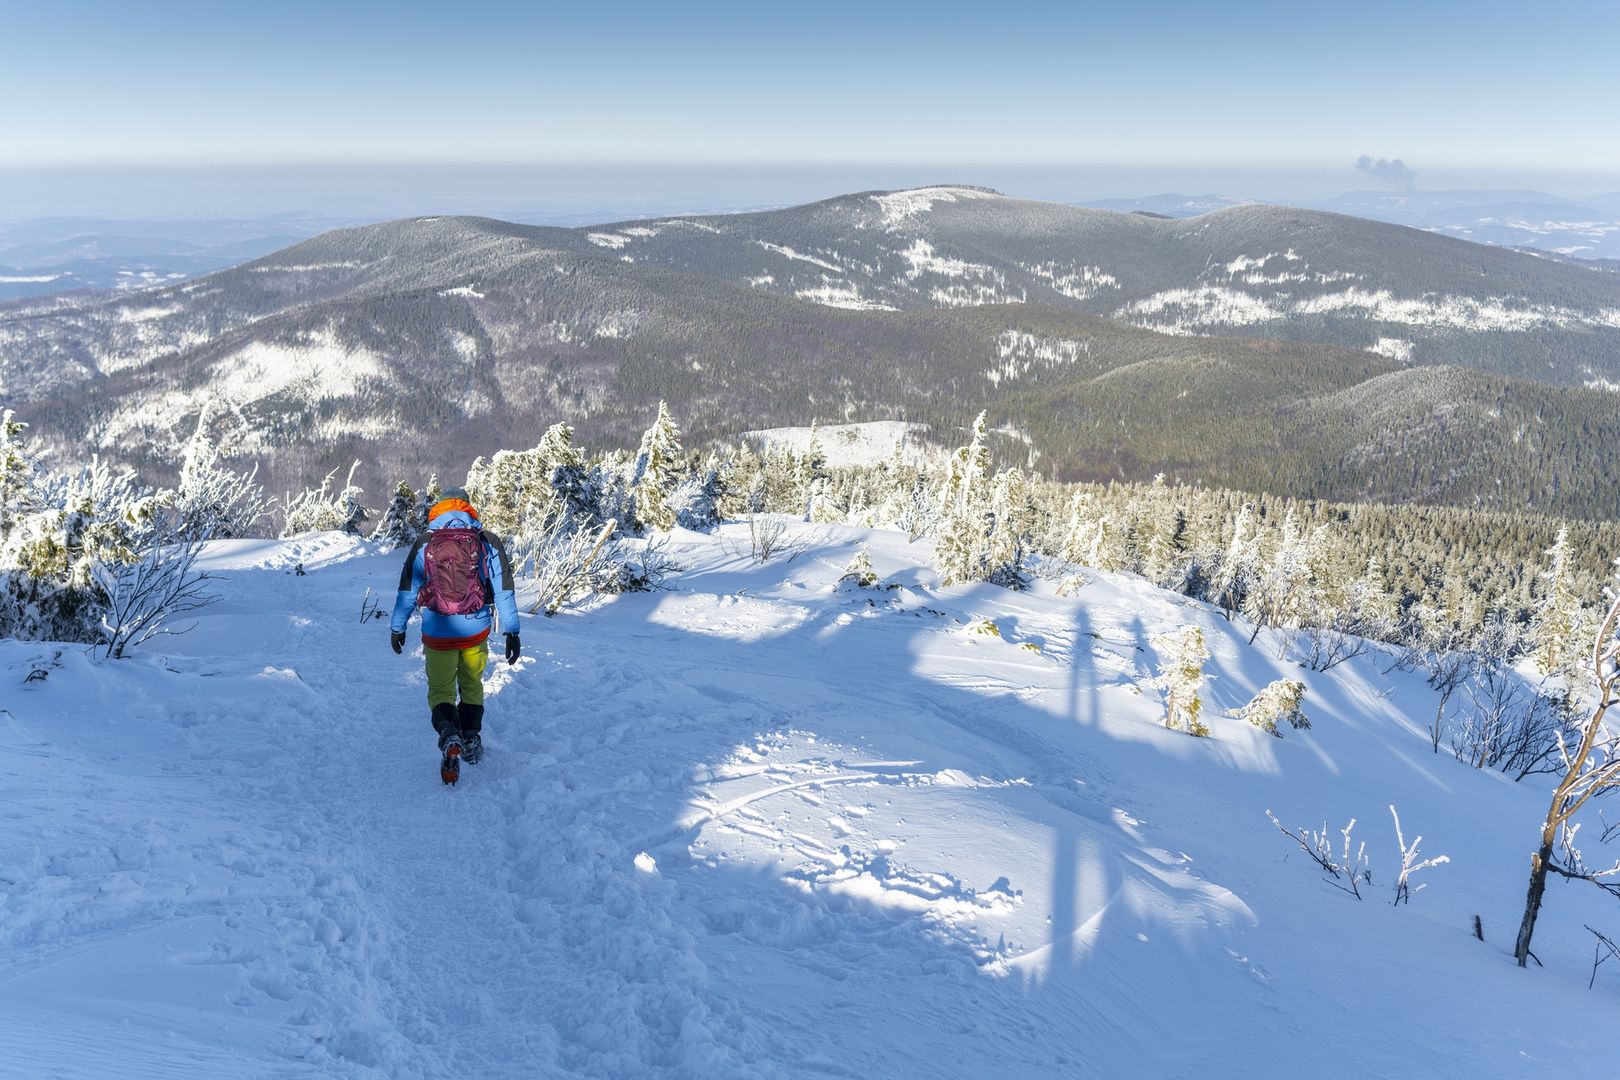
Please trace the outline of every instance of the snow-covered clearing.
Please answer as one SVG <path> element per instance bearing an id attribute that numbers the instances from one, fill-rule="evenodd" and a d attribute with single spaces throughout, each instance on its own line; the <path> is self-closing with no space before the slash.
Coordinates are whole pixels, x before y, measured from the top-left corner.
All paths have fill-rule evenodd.
<path id="1" fill-rule="evenodd" d="M 1620 974 L 1606 966 L 1589 992 L 1590 941 L 1581 922 L 1616 930 L 1616 908 L 1593 888 L 1554 882 L 1535 943 L 1546 969 L 1518 970 L 1509 953 L 1545 791 L 1432 754 L 1420 728 L 1434 706 L 1425 686 L 1366 657 L 1319 676 L 1282 662 L 1204 607 L 1131 578 L 1097 575 L 1072 598 L 983 587 L 936 589 L 926 547 L 891 532 L 793 525 L 797 557 L 753 566 L 742 525 L 712 536 L 678 533 L 672 548 L 686 567 L 667 593 L 635 594 L 524 627 L 524 660 L 491 669 L 486 758 L 453 790 L 439 786 L 414 628 L 405 658 L 389 653 L 385 623 L 359 621 L 364 594 L 391 598 L 400 557 L 338 535 L 214 544 L 221 600 L 191 633 L 131 661 L 96 665 L 75 648 L 0 642 L 6 752 L 0 759 L 0 1072 L 21 1077 L 1506 1077 L 1596 1075 L 1612 1024 Z M 1158 695 L 1132 689 L 1155 666 L 1149 638 L 1190 621 L 1211 644 L 1207 741 L 1160 728 Z M 1376 883 L 1362 903 L 1329 886 L 1264 818 L 1268 807 L 1290 826 L 1359 819 Z M 1312 729 L 1277 739 L 1223 715 L 1278 677 L 1303 678 Z M 1449 854 L 1408 908 L 1389 906 L 1396 859 L 1389 803 L 1428 854 Z M 839 572 L 863 542 L 890 590 L 837 589 Z M 1000 637 L 965 631 L 976 618 L 994 620 Z"/>
<path id="2" fill-rule="evenodd" d="M 871 421 L 856 423 L 819 426 L 814 431 L 825 463 L 832 467 L 877 465 L 893 460 L 898 445 L 903 459 L 917 465 L 941 466 L 949 453 L 922 438 L 928 425 L 901 421 Z M 799 455 L 809 451 L 813 428 L 800 426 L 765 429 L 743 432 L 740 437 L 756 444 L 761 452 L 778 451 Z"/>

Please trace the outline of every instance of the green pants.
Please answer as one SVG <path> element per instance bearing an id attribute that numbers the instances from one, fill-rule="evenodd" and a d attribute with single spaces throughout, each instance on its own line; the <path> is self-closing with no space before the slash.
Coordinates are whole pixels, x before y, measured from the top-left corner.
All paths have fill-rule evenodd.
<path id="1" fill-rule="evenodd" d="M 487 642 L 459 650 L 444 650 L 424 649 L 430 709 L 445 703 L 456 704 L 458 687 L 460 701 L 469 705 L 482 704 L 484 700 L 482 676 L 488 661 Z"/>

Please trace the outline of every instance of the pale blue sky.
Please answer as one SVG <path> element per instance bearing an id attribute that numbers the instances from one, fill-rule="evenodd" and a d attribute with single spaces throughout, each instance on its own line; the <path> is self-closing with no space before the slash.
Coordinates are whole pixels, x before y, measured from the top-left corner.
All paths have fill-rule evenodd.
<path id="1" fill-rule="evenodd" d="M 1380 0 L 1347 5 L 1249 0 L 1226 3 L 856 3 L 584 3 L 382 0 L 156 1 L 0 0 L 0 170 L 98 166 L 548 162 L 917 166 L 932 162 L 1077 165 L 1116 171 L 1160 169 L 1169 188 L 1177 177 L 1276 170 L 1345 177 L 1339 188 L 1361 186 L 1347 166 L 1359 153 L 1405 158 L 1425 181 L 1435 176 L 1566 176 L 1571 194 L 1620 187 L 1620 102 L 1611 68 L 1620 49 L 1620 3 L 1398 3 Z"/>
<path id="2" fill-rule="evenodd" d="M 380 160 L 895 161 L 918 160 L 1322 162 L 1370 152 L 1439 165 L 1620 169 L 1620 106 L 1612 69 L 1620 47 L 1620 5 L 1609 3 L 1275 3 L 907 3 L 580 3 L 378 0 L 283 0 L 279 2 L 2 0 L 0 13 L 0 144 L 6 162 Z"/>

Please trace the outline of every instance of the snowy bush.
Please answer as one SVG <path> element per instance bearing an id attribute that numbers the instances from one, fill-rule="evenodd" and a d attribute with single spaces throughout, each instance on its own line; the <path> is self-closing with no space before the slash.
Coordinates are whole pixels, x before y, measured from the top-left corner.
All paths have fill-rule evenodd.
<path id="1" fill-rule="evenodd" d="M 283 501 L 283 525 L 280 536 L 289 537 L 312 531 L 340 531 L 359 535 L 365 521 L 372 512 L 362 504 L 363 491 L 352 482 L 359 463 L 354 462 L 342 488 L 333 491 L 336 469 L 326 475 L 319 488 L 309 489 L 296 495 L 288 494 Z"/>
<path id="2" fill-rule="evenodd" d="M 1325 823 L 1319 830 L 1300 829 L 1293 832 L 1283 826 L 1271 811 L 1267 809 L 1266 816 L 1277 829 L 1297 845 L 1328 877 L 1328 883 L 1362 900 L 1361 886 L 1373 884 L 1365 842 L 1359 842 L 1352 853 L 1352 833 L 1357 821 L 1353 817 L 1339 834 L 1340 842 L 1337 851 Z M 1443 855 L 1424 859 L 1418 858 L 1422 836 L 1415 837 L 1410 846 L 1406 843 L 1396 808 L 1390 805 L 1400 856 L 1400 864 L 1395 877 L 1393 905 L 1409 904 L 1412 894 L 1423 889 L 1422 885 L 1412 886 L 1411 878 L 1417 872 L 1450 862 L 1449 857 Z"/>
<path id="3" fill-rule="evenodd" d="M 0 525 L 0 636 L 92 643 L 114 658 L 171 627 L 173 618 L 211 602 L 205 590 L 206 578 L 193 565 L 207 535 L 197 516 L 187 520 L 175 492 L 150 493 L 140 488 L 130 472 L 116 472 L 98 458 L 72 475 L 50 475 L 39 467 L 22 439 L 22 427 L 7 413 L 0 422 L 0 487 L 7 493 Z"/>
<path id="4" fill-rule="evenodd" d="M 544 508 L 531 510 L 530 516 L 508 540 L 508 554 L 513 563 L 514 574 L 527 580 L 536 597 L 529 611 L 552 615 L 574 601 L 602 589 L 601 567 L 603 550 L 617 524 L 612 522 L 598 528 L 587 518 L 567 516 L 560 504 L 554 503 Z"/>
<path id="5" fill-rule="evenodd" d="M 1397 874 L 1393 904 L 1397 906 L 1410 902 L 1411 894 L 1424 888 L 1422 884 L 1413 888 L 1410 883 L 1411 876 L 1419 871 L 1450 862 L 1449 857 L 1442 855 L 1419 861 L 1418 855 L 1422 837 L 1417 835 L 1409 846 L 1405 842 L 1400 820 L 1395 807 L 1390 804 L 1389 809 L 1392 816 L 1401 858 L 1400 868 Z"/>
<path id="6" fill-rule="evenodd" d="M 1297 680 L 1279 679 L 1267 685 L 1246 705 L 1227 714 L 1248 722 L 1265 732 L 1280 737 L 1279 723 L 1285 722 L 1295 729 L 1308 729 L 1312 725 L 1300 709 L 1306 690 L 1304 683 Z"/>
<path id="7" fill-rule="evenodd" d="M 170 504 L 178 515 L 181 529 L 185 536 L 227 539 L 251 535 L 256 525 L 270 513 L 272 501 L 255 481 L 257 466 L 242 474 L 222 463 L 219 449 L 208 435 L 205 414 L 199 417 L 197 428 L 187 446 L 176 488 L 169 496 Z"/>
<path id="8" fill-rule="evenodd" d="M 1161 656 L 1160 673 L 1145 685 L 1163 691 L 1165 703 L 1164 725 L 1173 730 L 1180 730 L 1199 737 L 1209 736 L 1209 729 L 1201 719 L 1202 702 L 1198 692 L 1206 678 L 1202 665 L 1210 656 L 1201 627 L 1185 626 L 1178 630 L 1155 635 L 1149 642 Z"/>
<path id="9" fill-rule="evenodd" d="M 1336 854 L 1326 823 L 1318 830 L 1308 830 L 1302 827 L 1297 832 L 1286 829 L 1268 808 L 1265 815 L 1280 832 L 1291 840 L 1326 873 L 1331 884 L 1361 900 L 1360 885 L 1371 884 L 1371 873 L 1365 853 L 1365 842 L 1359 843 L 1355 851 L 1351 852 L 1352 834 L 1356 821 L 1353 817 L 1339 834 L 1341 841 L 1340 850 Z"/>
<path id="10" fill-rule="evenodd" d="M 207 538 L 193 534 L 189 526 L 175 516 L 169 515 L 143 531 L 128 558 L 96 561 L 93 571 L 102 596 L 98 644 L 106 656 L 117 659 L 156 636 L 177 633 L 174 624 L 177 618 L 211 605 L 218 599 L 208 591 L 209 576 L 195 568 Z"/>

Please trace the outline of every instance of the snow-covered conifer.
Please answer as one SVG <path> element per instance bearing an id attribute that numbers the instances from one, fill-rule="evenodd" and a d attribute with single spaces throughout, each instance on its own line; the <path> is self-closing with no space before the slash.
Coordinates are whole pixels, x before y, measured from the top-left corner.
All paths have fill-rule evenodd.
<path id="1" fill-rule="evenodd" d="M 1302 681 L 1280 678 L 1268 684 L 1246 705 L 1228 715 L 1246 721 L 1266 732 L 1280 737 L 1279 722 L 1286 722 L 1295 729 L 1308 729 L 1312 725 L 1300 708 L 1307 689 Z"/>
<path id="2" fill-rule="evenodd" d="M 1209 586 L 1211 599 L 1230 617 L 1242 609 L 1260 567 L 1260 535 L 1253 525 L 1253 504 L 1243 503 L 1234 522 L 1232 535 Z"/>
<path id="3" fill-rule="evenodd" d="M 401 481 L 371 536 L 372 540 L 380 542 L 387 549 L 411 546 L 419 537 L 423 528 L 420 520 L 417 494 L 406 482 Z"/>
<path id="4" fill-rule="evenodd" d="M 675 508 L 677 522 L 681 527 L 697 531 L 706 531 L 717 527 L 721 521 L 721 505 L 728 491 L 730 466 L 711 454 L 702 469 L 683 480 L 669 500 Z"/>
<path id="5" fill-rule="evenodd" d="M 865 589 L 874 587 L 879 580 L 871 563 L 868 548 L 863 543 L 846 567 L 840 579 L 840 583 L 847 583 Z"/>
<path id="6" fill-rule="evenodd" d="M 8 533 L 19 516 L 33 508 L 37 467 L 25 443 L 23 433 L 28 425 L 15 419 L 13 410 L 6 409 L 0 417 L 0 539 Z"/>
<path id="7" fill-rule="evenodd" d="M 644 433 L 636 461 L 634 489 L 637 520 L 642 529 L 667 530 L 676 525 L 676 516 L 668 497 L 678 478 L 677 471 L 681 452 L 680 433 L 669 413 L 666 402 L 660 401 L 656 418 L 652 426 Z"/>
<path id="8" fill-rule="evenodd" d="M 951 457 L 939 500 L 942 509 L 936 540 L 936 560 L 944 585 L 985 580 L 988 575 L 988 542 L 991 522 L 988 493 L 989 452 L 986 446 L 985 413 L 981 412 L 975 420 L 970 443 L 958 449 Z"/>
<path id="9" fill-rule="evenodd" d="M 1529 626 L 1529 642 L 1537 668 L 1544 674 L 1562 674 L 1575 667 L 1582 660 L 1575 644 L 1582 621 L 1582 606 L 1572 584 L 1568 526 L 1560 527 L 1554 545 L 1545 551 L 1546 565 L 1540 575 L 1541 589 Z"/>
<path id="10" fill-rule="evenodd" d="M 1160 673 L 1147 684 L 1164 692 L 1166 711 L 1164 721 L 1166 727 L 1202 737 L 1210 732 L 1201 719 L 1202 702 L 1199 691 L 1206 677 L 1202 666 L 1210 654 L 1201 628 L 1189 625 L 1175 631 L 1156 634 L 1149 642 L 1161 657 Z"/>

